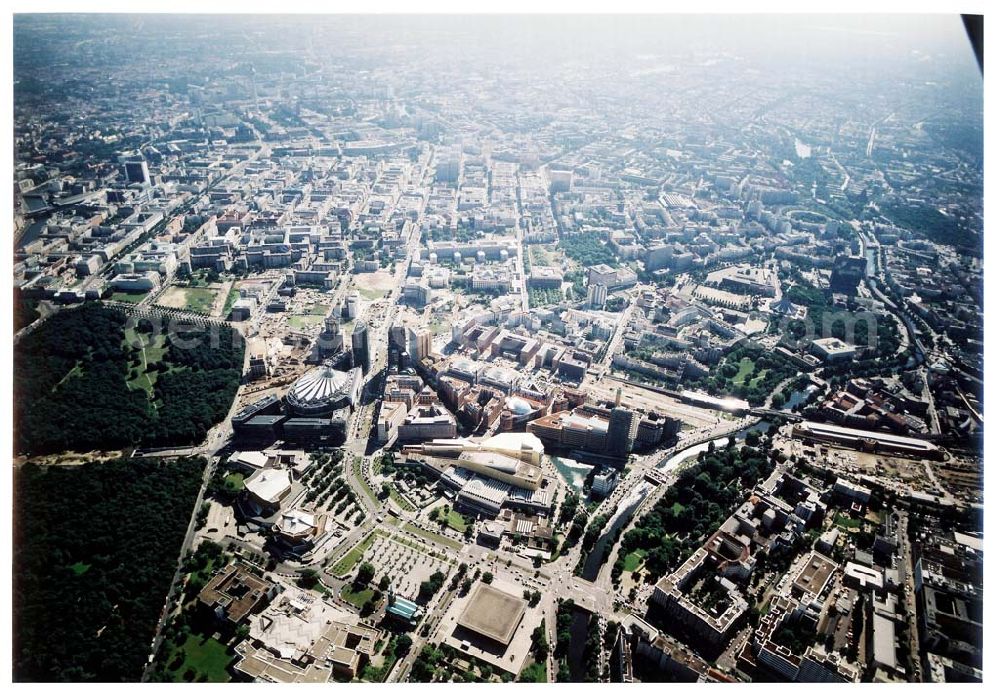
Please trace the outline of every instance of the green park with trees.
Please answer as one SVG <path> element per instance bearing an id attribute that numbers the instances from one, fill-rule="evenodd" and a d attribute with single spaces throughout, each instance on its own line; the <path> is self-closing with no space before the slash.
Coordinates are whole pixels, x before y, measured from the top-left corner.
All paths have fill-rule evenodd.
<path id="1" fill-rule="evenodd" d="M 561 239 L 558 246 L 567 256 L 585 268 L 603 264 L 611 265 L 616 263 L 617 258 L 612 248 L 602 240 L 602 236 L 598 233 L 584 233 Z"/>
<path id="2" fill-rule="evenodd" d="M 123 311 L 93 302 L 59 312 L 15 346 L 14 396 L 15 452 L 32 455 L 69 451 L 112 450 L 144 445 L 188 445 L 202 442 L 210 428 L 226 416 L 239 385 L 243 366 L 244 341 L 236 331 L 222 326 L 210 329 L 188 325 L 172 327 L 166 321 L 158 326 L 143 318 L 130 328 Z"/>
<path id="3" fill-rule="evenodd" d="M 140 678 L 175 567 L 206 464 L 202 458 L 183 458 L 174 460 L 120 459 L 69 467 L 40 467 L 28 464 L 15 470 L 14 491 L 13 621 L 15 628 L 13 670 L 15 680 L 47 682 L 135 682 Z"/>
<path id="4" fill-rule="evenodd" d="M 773 352 L 769 352 L 758 346 L 748 343 L 738 344 L 717 363 L 705 377 L 686 379 L 686 386 L 704 390 L 713 395 L 734 397 L 746 400 L 753 406 L 760 406 L 764 404 L 768 396 L 781 382 L 798 374 L 799 370 L 788 360 Z"/>
<path id="5" fill-rule="evenodd" d="M 769 441 L 763 438 L 761 447 L 739 446 L 734 445 L 700 454 L 697 462 L 681 472 L 674 486 L 669 487 L 649 512 L 640 519 L 635 526 L 624 534 L 613 570 L 613 578 L 617 579 L 625 569 L 626 557 L 638 551 L 644 552 L 644 568 L 647 582 L 654 582 L 673 571 L 675 567 L 697 549 L 722 523 L 743 500 L 755 484 L 773 470 L 773 463 L 765 452 Z"/>

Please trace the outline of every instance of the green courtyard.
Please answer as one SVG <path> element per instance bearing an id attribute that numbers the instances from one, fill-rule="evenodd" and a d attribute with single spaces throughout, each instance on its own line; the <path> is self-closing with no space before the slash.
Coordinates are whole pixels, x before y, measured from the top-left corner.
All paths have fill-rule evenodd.
<path id="1" fill-rule="evenodd" d="M 176 682 L 186 682 L 202 680 L 214 683 L 229 682 L 231 677 L 227 669 L 237 657 L 223 644 L 214 638 L 192 633 L 181 646 L 175 646 L 168 657 L 166 673 Z M 190 678 L 193 672 L 194 678 Z"/>

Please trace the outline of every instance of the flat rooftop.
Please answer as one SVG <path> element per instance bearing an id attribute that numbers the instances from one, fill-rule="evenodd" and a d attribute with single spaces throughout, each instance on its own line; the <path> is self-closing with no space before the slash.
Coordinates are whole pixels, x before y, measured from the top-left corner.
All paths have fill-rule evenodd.
<path id="1" fill-rule="evenodd" d="M 838 567 L 836 563 L 820 554 L 813 552 L 808 559 L 805 565 L 794 582 L 794 586 L 804 594 L 819 597 L 834 571 Z"/>
<path id="2" fill-rule="evenodd" d="M 847 343 L 835 337 L 828 337 L 814 340 L 813 344 L 831 351 L 836 350 L 854 350 L 855 346 Z"/>
<path id="3" fill-rule="evenodd" d="M 473 590 L 465 608 L 457 621 L 458 625 L 505 645 L 509 644 L 518 626 L 527 606 L 527 602 L 521 598 L 480 582 Z"/>

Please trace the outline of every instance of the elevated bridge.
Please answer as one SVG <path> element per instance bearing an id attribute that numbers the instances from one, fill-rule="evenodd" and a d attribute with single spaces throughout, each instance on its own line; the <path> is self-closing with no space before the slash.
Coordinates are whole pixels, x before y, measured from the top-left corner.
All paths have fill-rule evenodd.
<path id="1" fill-rule="evenodd" d="M 750 410 L 750 414 L 764 419 L 773 420 L 783 420 L 789 422 L 801 422 L 805 419 L 800 415 L 790 411 L 762 408 L 754 408 Z"/>

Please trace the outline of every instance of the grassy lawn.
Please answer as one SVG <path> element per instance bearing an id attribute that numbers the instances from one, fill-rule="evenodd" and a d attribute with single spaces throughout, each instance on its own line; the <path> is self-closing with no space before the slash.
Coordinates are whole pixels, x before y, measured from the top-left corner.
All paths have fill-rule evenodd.
<path id="1" fill-rule="evenodd" d="M 736 385 L 741 385 L 745 383 L 749 375 L 753 372 L 755 365 L 754 361 L 747 357 L 743 357 L 738 365 L 739 369 L 736 375 L 732 378 L 731 382 Z"/>
<path id="2" fill-rule="evenodd" d="M 447 524 L 453 529 L 461 533 L 465 532 L 468 526 L 461 514 L 450 508 L 447 519 Z"/>
<path id="3" fill-rule="evenodd" d="M 390 485 L 389 492 L 389 497 L 404 510 L 412 513 L 416 508 L 405 499 L 397 489 L 395 485 Z"/>
<path id="4" fill-rule="evenodd" d="M 140 342 L 144 345 L 144 344 L 148 343 L 148 334 L 141 334 L 133 327 L 127 327 L 124 334 L 126 344 L 138 347 Z"/>
<path id="5" fill-rule="evenodd" d="M 140 347 L 140 355 L 142 362 L 136 370 L 135 376 L 126 381 L 131 389 L 143 389 L 147 394 L 148 398 L 153 399 L 153 388 L 157 375 L 156 371 L 148 371 L 148 365 L 162 360 L 166 352 L 166 335 L 159 335 L 150 343 L 150 335 L 138 332 L 133 328 L 127 328 L 125 334 L 125 341 L 127 345 L 134 347 Z"/>
<path id="6" fill-rule="evenodd" d="M 128 384 L 131 389 L 141 389 L 146 392 L 148 398 L 152 399 L 154 395 L 154 389 L 153 385 L 156 379 L 150 377 L 146 372 L 141 372 L 138 376 L 127 381 Z"/>
<path id="7" fill-rule="evenodd" d="M 234 472 L 227 475 L 224 480 L 224 483 L 227 489 L 238 491 L 242 490 L 244 486 L 244 475 L 238 472 Z"/>
<path id="8" fill-rule="evenodd" d="M 453 563 L 448 559 L 443 557 L 441 553 L 428 548 L 403 536 L 393 536 L 392 539 L 393 542 L 413 549 L 425 555 L 431 556 L 433 558 L 446 560 L 449 564 Z"/>
<path id="9" fill-rule="evenodd" d="M 90 569 L 91 565 L 86 563 L 81 562 L 77 562 L 68 567 L 77 575 L 82 575 Z"/>
<path id="10" fill-rule="evenodd" d="M 288 323 L 292 328 L 301 329 L 322 323 L 324 317 L 321 315 L 316 315 L 309 314 L 305 315 L 295 315 L 288 317 Z"/>
<path id="11" fill-rule="evenodd" d="M 547 674 L 546 665 L 542 663 L 533 662 L 523 669 L 518 679 L 519 682 L 543 683 L 547 683 Z"/>
<path id="12" fill-rule="evenodd" d="M 179 648 L 175 646 L 168 657 L 167 664 L 172 665 L 179 649 L 184 651 L 184 662 L 175 670 L 167 670 L 168 674 L 177 682 L 186 681 L 183 676 L 189 668 L 194 669 L 197 675 L 206 675 L 209 682 L 228 682 L 232 679 L 226 669 L 235 659 L 235 655 L 229 652 L 227 647 L 214 638 L 195 634 L 190 634 L 184 644 Z"/>
<path id="13" fill-rule="evenodd" d="M 342 576 L 350 572 L 360 560 L 367 549 L 371 546 L 375 539 L 375 532 L 372 532 L 337 561 L 331 568 L 330 572 L 336 576 Z"/>
<path id="14" fill-rule="evenodd" d="M 835 515 L 834 523 L 847 529 L 859 529 L 862 523 L 861 520 L 857 520 L 843 515 Z"/>
<path id="15" fill-rule="evenodd" d="M 189 288 L 184 288 L 185 304 L 184 308 L 189 311 L 209 315 L 211 311 L 217 295 L 215 290 L 207 288 Z"/>
<path id="16" fill-rule="evenodd" d="M 131 303 L 138 303 L 148 294 L 145 292 L 123 292 L 119 291 L 112 294 L 109 299 L 113 301 Z"/>
<path id="17" fill-rule="evenodd" d="M 150 344 L 150 334 L 137 332 L 133 326 L 125 330 L 125 338 L 129 345 L 138 347 L 140 343 L 144 350 L 147 363 L 162 361 L 167 351 L 166 338 L 166 334 L 158 334 L 155 340 Z"/>
<path id="18" fill-rule="evenodd" d="M 762 380 L 765 379 L 769 371 L 768 369 L 763 369 L 754 377 L 750 381 L 749 386 L 753 387 L 757 387 Z"/>
<path id="19" fill-rule="evenodd" d="M 130 346 L 142 346 L 140 354 L 143 359 L 135 377 L 126 381 L 131 389 L 143 389 L 151 400 L 154 395 L 154 385 L 159 373 L 148 369 L 148 364 L 157 363 L 163 361 L 167 351 L 166 341 L 168 336 L 159 333 L 151 343 L 149 334 L 137 332 L 133 326 L 125 330 L 125 343 Z"/>
<path id="20" fill-rule="evenodd" d="M 768 613 L 772 601 L 772 597 L 769 596 L 766 601 L 759 605 L 758 610 L 761 615 L 764 615 Z"/>
<path id="21" fill-rule="evenodd" d="M 624 572 L 632 572 L 638 569 L 642 563 L 646 553 L 645 551 L 640 549 L 632 552 L 627 555 L 624 560 Z"/>
<path id="22" fill-rule="evenodd" d="M 394 516 L 389 516 L 384 520 L 383 525 L 389 527 L 397 528 L 398 529 L 402 521 Z"/>
<path id="23" fill-rule="evenodd" d="M 236 301 L 240 298 L 240 294 L 238 290 L 234 289 L 231 289 L 228 294 L 224 306 L 222 314 L 223 317 L 228 317 L 231 310 Z"/>
<path id="24" fill-rule="evenodd" d="M 344 586 L 340 594 L 340 598 L 344 600 L 360 609 L 374 594 L 374 590 L 366 587 L 355 592 L 354 586 L 349 584 Z"/>
<path id="25" fill-rule="evenodd" d="M 386 295 L 386 291 L 360 287 L 359 286 L 358 291 L 361 296 L 368 300 L 374 301 L 382 298 Z"/>
<path id="26" fill-rule="evenodd" d="M 209 559 L 205 566 L 190 573 L 189 581 L 200 582 L 205 585 L 211 578 L 216 565 L 216 559 Z"/>
<path id="27" fill-rule="evenodd" d="M 329 313 L 330 306 L 318 303 L 314 303 L 307 308 L 306 313 L 308 315 L 324 317 Z"/>
<path id="28" fill-rule="evenodd" d="M 411 523 L 405 523 L 404 529 L 425 538 L 458 550 L 462 548 L 463 544 L 449 538 L 421 528 Z"/>

